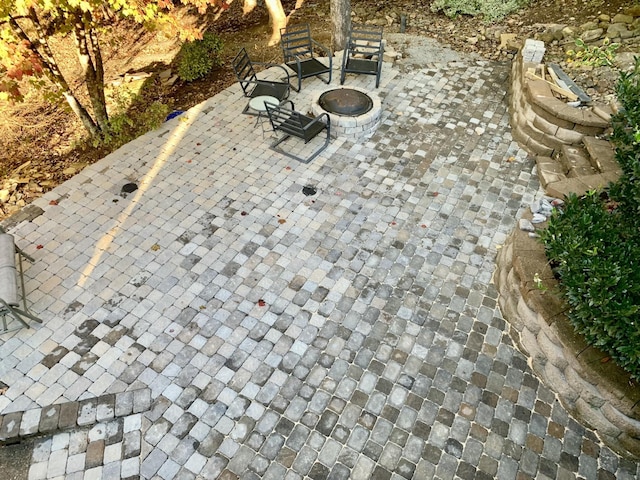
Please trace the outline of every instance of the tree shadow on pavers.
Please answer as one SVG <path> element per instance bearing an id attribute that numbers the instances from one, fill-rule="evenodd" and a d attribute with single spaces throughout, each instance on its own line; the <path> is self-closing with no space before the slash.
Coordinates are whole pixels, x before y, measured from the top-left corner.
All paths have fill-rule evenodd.
<path id="1" fill-rule="evenodd" d="M 2 480 L 23 480 L 28 478 L 29 469 L 34 446 L 34 439 L 27 439 L 15 444 L 0 446 L 0 468 L 2 471 Z"/>

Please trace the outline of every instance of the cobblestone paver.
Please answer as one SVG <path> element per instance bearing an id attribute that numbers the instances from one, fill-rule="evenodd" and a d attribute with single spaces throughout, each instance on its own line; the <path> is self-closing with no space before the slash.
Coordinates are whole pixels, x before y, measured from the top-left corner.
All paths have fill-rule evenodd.
<path id="1" fill-rule="evenodd" d="M 535 376 L 508 336 L 491 280 L 496 252 L 514 226 L 520 210 L 540 193 L 532 162 L 510 137 L 506 100 L 508 65 L 469 61 L 397 71 L 387 65 L 380 90 L 384 111 L 382 125 L 368 141 L 339 138 L 308 166 L 271 152 L 254 118 L 240 115 L 244 103 L 236 85 L 90 167 L 37 202 L 44 213 L 11 229 L 18 244 L 37 259 L 25 272 L 33 308 L 45 324 L 4 336 L 0 349 L 0 379 L 8 388 L 0 398 L 0 432 L 7 441 L 38 433 L 28 478 L 287 479 L 591 479 L 638 478 L 638 466 L 606 449 L 593 431 L 577 424 Z M 291 97 L 301 111 L 320 81 L 305 80 L 302 92 Z M 372 90 L 373 78 L 352 78 L 346 82 Z M 136 182 L 137 191 L 121 196 L 123 184 Z M 304 186 L 315 187 L 317 195 L 304 195 Z"/>

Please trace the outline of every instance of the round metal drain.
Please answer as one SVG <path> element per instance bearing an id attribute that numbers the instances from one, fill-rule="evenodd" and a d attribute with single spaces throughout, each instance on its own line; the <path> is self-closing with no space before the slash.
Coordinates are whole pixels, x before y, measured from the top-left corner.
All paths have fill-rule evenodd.
<path id="1" fill-rule="evenodd" d="M 132 193 L 138 189 L 138 188 L 137 184 L 133 183 L 128 183 L 124 185 L 123 185 L 121 189 L 120 195 L 124 198 L 126 198 L 128 194 Z"/>

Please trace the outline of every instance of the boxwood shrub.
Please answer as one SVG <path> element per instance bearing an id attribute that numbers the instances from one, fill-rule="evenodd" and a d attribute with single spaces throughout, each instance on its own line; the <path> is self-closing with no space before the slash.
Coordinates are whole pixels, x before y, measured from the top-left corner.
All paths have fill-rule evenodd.
<path id="1" fill-rule="evenodd" d="M 570 306 L 569 319 L 577 331 L 585 336 L 588 342 L 604 351 L 636 380 L 640 380 L 640 145 L 640 65 L 637 60 L 634 72 L 621 74 L 617 89 L 618 99 L 623 107 L 613 120 L 614 133 L 612 139 L 616 147 L 616 158 L 623 171 L 620 180 L 601 192 L 592 192 L 583 197 L 570 196 L 566 201 L 563 211 L 554 213 L 541 237 L 549 260 L 559 280 L 561 291 Z"/>
<path id="2" fill-rule="evenodd" d="M 190 82 L 204 77 L 210 73 L 213 69 L 221 64 L 221 56 L 223 45 L 222 40 L 216 35 L 210 32 L 205 32 L 201 40 L 196 40 L 184 43 L 178 55 L 178 75 L 182 80 Z"/>

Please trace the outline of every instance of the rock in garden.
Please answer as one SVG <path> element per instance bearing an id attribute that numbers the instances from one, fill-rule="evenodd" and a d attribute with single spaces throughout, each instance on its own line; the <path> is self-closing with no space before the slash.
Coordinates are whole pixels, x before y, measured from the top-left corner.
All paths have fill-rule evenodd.
<path id="1" fill-rule="evenodd" d="M 535 232 L 535 228 L 533 224 L 527 219 L 523 218 L 519 220 L 519 226 L 520 230 L 527 232 Z"/>
<path id="2" fill-rule="evenodd" d="M 544 215 L 539 213 L 537 213 L 533 215 L 531 222 L 533 224 L 537 224 L 545 222 L 547 219 L 548 218 Z"/>

